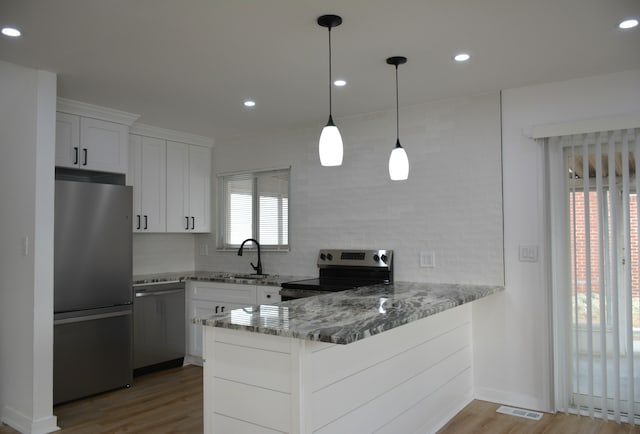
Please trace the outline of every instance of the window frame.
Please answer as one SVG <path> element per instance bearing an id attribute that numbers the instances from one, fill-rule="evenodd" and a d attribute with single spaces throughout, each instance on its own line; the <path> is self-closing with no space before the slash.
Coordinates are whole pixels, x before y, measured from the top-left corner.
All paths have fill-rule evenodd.
<path id="1" fill-rule="evenodd" d="M 262 251 L 287 252 L 291 250 L 290 222 L 291 212 L 291 166 L 282 168 L 278 168 L 221 173 L 217 175 L 218 187 L 218 201 L 217 250 L 222 251 L 237 251 L 240 245 L 227 242 L 227 223 L 229 202 L 227 192 L 227 187 L 228 181 L 235 180 L 252 180 L 252 186 L 251 201 L 252 205 L 251 228 L 252 234 L 249 238 L 254 238 L 259 240 L 260 234 L 260 200 L 261 196 L 258 192 L 258 179 L 273 174 L 281 173 L 287 176 L 286 192 L 287 204 L 286 220 L 287 224 L 287 243 L 271 244 L 260 244 Z M 255 247 L 252 243 L 245 246 L 251 249 Z M 280 222 L 285 221 L 281 217 Z"/>

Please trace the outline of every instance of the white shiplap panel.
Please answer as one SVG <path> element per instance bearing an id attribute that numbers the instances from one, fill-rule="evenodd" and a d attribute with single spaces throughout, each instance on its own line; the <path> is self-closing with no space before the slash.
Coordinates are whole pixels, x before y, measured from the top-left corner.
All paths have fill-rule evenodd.
<path id="1" fill-rule="evenodd" d="M 290 353 L 290 345 L 289 338 L 245 331 L 220 328 L 215 328 L 216 332 L 215 341 L 219 342 L 259 349 L 276 352 L 285 353 Z"/>
<path id="2" fill-rule="evenodd" d="M 471 323 L 471 309 L 469 303 L 423 319 L 360 341 L 347 345 L 338 345 L 313 353 L 313 374 L 312 387 L 314 391 L 347 377 L 408 349 L 420 343 L 428 341 L 464 323 Z"/>
<path id="3" fill-rule="evenodd" d="M 388 393 L 399 384 L 409 381 L 427 371 L 459 351 L 470 347 L 470 325 L 467 323 L 408 350 L 391 357 L 379 363 L 375 363 L 351 376 L 313 393 L 313 420 L 315 429 L 328 421 L 336 419 L 363 405 L 374 398 Z M 450 378 L 458 372 L 444 372 Z"/>
<path id="4" fill-rule="evenodd" d="M 320 434 L 371 433 L 390 422 L 411 407 L 432 394 L 437 393 L 448 383 L 471 369 L 471 350 L 469 346 L 462 350 L 441 361 L 437 365 L 382 395 L 376 397 L 355 410 L 334 421 L 322 421 L 326 423 L 312 432 Z M 425 408 L 424 420 L 433 411 L 438 411 L 439 407 L 437 405 L 432 408 Z M 469 389 L 456 391 L 461 396 L 468 396 L 471 392 L 471 386 L 469 383 Z M 340 399 L 349 399 L 344 396 Z"/>
<path id="5" fill-rule="evenodd" d="M 214 433 L 229 434 L 279 434 L 284 432 L 282 431 L 278 431 L 243 421 L 227 417 L 226 416 L 213 413 L 213 421 L 215 429 Z"/>
<path id="6" fill-rule="evenodd" d="M 287 393 L 291 392 L 290 356 L 288 354 L 218 342 L 216 350 L 215 377 Z"/>
<path id="7" fill-rule="evenodd" d="M 439 389 L 399 415 L 374 433 L 379 434 L 420 433 L 427 433 L 434 432 L 442 427 L 472 400 L 472 374 L 470 368 L 447 383 Z"/>
<path id="8" fill-rule="evenodd" d="M 232 418 L 246 421 L 250 423 L 278 431 L 290 432 L 291 410 L 290 395 L 283 393 L 218 378 L 214 378 L 211 386 L 214 390 L 213 397 L 213 408 L 216 414 L 224 415 Z M 214 428 L 213 432 L 223 432 Z"/>

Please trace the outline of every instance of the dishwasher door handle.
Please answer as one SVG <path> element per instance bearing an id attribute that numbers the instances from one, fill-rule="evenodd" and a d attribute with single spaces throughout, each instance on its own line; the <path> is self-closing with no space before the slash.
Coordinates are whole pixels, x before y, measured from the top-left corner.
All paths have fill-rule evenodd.
<path id="1" fill-rule="evenodd" d="M 153 291 L 147 292 L 136 292 L 135 295 L 136 298 L 142 297 L 157 296 L 172 294 L 184 292 L 184 289 L 174 289 L 172 290 Z"/>

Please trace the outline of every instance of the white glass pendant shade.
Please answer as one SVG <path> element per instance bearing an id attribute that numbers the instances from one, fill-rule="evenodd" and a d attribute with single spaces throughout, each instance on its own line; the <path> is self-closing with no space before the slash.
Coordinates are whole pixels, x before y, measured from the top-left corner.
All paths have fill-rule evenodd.
<path id="1" fill-rule="evenodd" d="M 400 146 L 399 141 L 395 147 L 392 151 L 389 160 L 389 171 L 390 179 L 395 181 L 400 180 L 404 180 L 408 179 L 409 169 L 409 163 L 408 158 L 406 152 L 403 147 Z"/>
<path id="2" fill-rule="evenodd" d="M 330 117 L 328 124 L 322 130 L 319 142 L 319 155 L 322 166 L 341 166 L 343 159 L 343 144 L 340 132 Z"/>

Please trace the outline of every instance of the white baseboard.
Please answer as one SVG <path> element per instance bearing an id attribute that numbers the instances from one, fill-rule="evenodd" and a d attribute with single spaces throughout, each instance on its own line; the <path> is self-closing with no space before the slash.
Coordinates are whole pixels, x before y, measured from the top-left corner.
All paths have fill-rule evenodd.
<path id="1" fill-rule="evenodd" d="M 448 423 L 452 419 L 463 409 L 470 403 L 475 399 L 471 396 L 468 396 L 456 406 L 449 412 L 443 416 L 443 418 L 435 424 L 432 433 L 436 433 Z M 417 432 L 422 432 L 421 430 Z"/>
<path id="2" fill-rule="evenodd" d="M 10 407 L 6 406 L 2 409 L 2 413 L 0 420 L 7 425 L 24 434 L 48 434 L 60 430 L 60 429 L 57 425 L 57 416 L 52 415 L 34 420 L 20 412 Z"/>
<path id="3" fill-rule="evenodd" d="M 190 355 L 186 355 L 184 358 L 183 366 L 192 365 L 196 365 L 201 367 L 203 366 L 203 362 L 202 358 L 196 356 Z"/>

